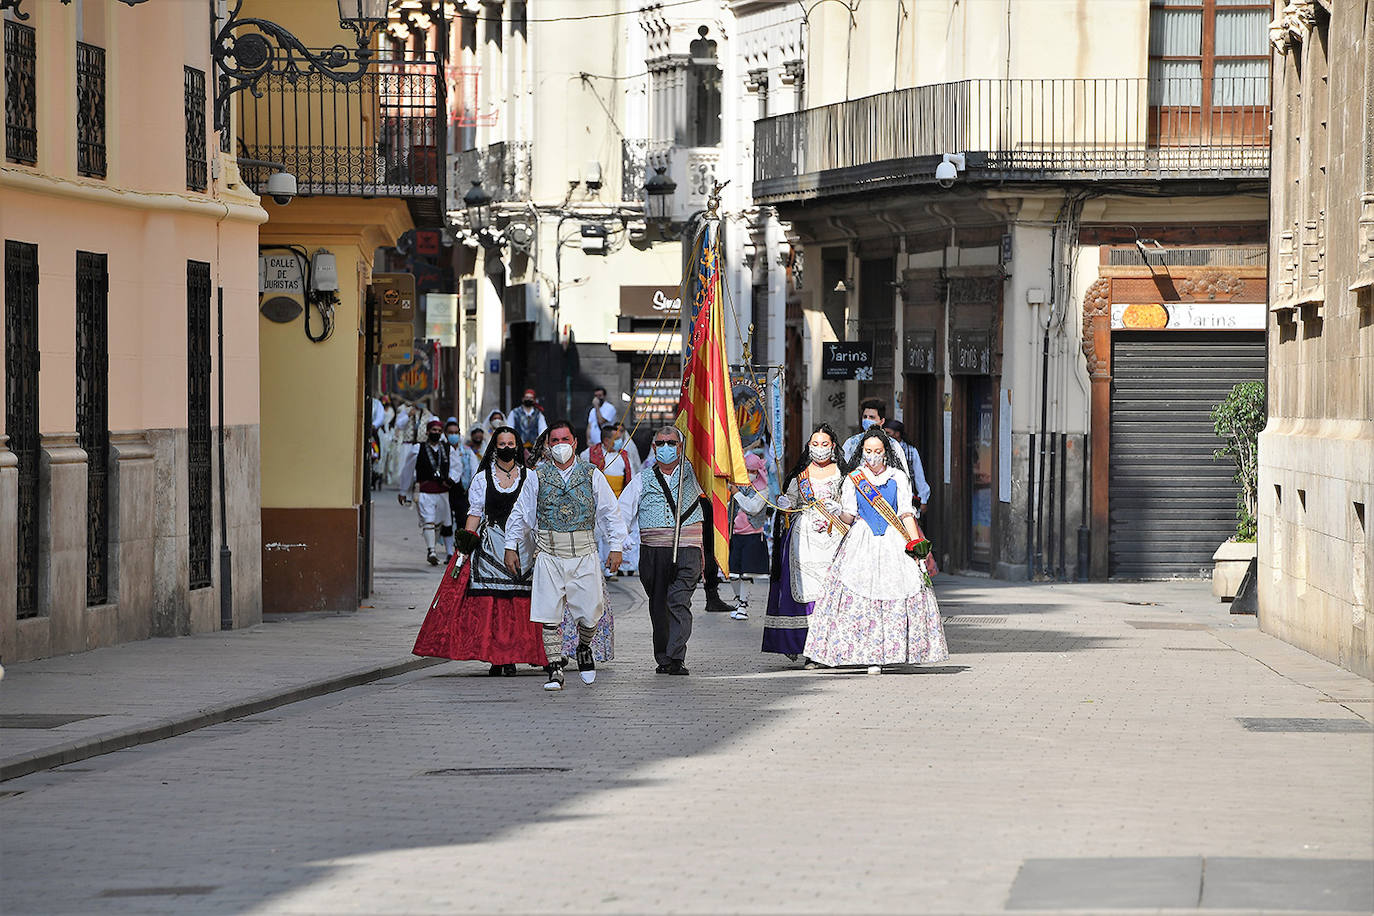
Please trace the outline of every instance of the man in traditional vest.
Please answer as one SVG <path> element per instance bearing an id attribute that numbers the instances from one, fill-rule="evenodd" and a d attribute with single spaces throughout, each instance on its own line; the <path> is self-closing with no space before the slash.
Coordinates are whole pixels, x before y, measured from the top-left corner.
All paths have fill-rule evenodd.
<path id="1" fill-rule="evenodd" d="M 614 494 L 601 471 L 576 457 L 576 438 L 569 422 L 557 421 L 547 428 L 547 456 L 527 480 L 505 526 L 507 543 L 520 543 L 533 528 L 536 549 L 531 596 L 531 620 L 542 625 L 547 658 L 545 691 L 562 690 L 565 680 L 560 627 L 566 608 L 577 622 L 579 638 L 576 660 L 582 681 L 590 685 L 595 679 L 595 664 L 590 643 L 605 609 L 605 588 L 596 542 L 596 531 L 602 531 L 610 547 L 607 564 L 613 572 L 619 568 L 625 532 Z M 517 576 L 521 570 L 517 551 L 507 548 L 504 564 Z"/>
<path id="2" fill-rule="evenodd" d="M 640 545 L 640 578 L 649 601 L 657 674 L 689 675 L 685 662 L 686 646 L 692 630 L 691 599 L 703 570 L 702 493 L 690 463 L 683 457 L 681 435 L 675 427 L 667 426 L 654 433 L 653 441 L 654 468 L 635 477 L 620 498 L 620 512 L 627 524 L 637 519 Z M 674 562 L 674 540 L 678 546 Z"/>
<path id="3" fill-rule="evenodd" d="M 448 492 L 452 482 L 449 444 L 442 440 L 443 422 L 433 417 L 426 425 L 427 435 L 424 441 L 411 446 L 402 470 L 398 502 L 404 505 L 408 494 L 415 490 L 413 497 L 427 551 L 427 560 L 431 566 L 439 564 L 436 548 L 438 538 L 448 539 L 453 536 L 452 520 Z M 442 547 L 446 558 L 449 552 L 446 542 Z"/>
<path id="4" fill-rule="evenodd" d="M 527 450 L 532 449 L 539 436 L 547 430 L 547 423 L 542 410 L 538 405 L 536 394 L 533 389 L 526 389 L 523 394 L 521 404 L 508 412 L 509 423 L 516 431 L 522 447 Z"/>

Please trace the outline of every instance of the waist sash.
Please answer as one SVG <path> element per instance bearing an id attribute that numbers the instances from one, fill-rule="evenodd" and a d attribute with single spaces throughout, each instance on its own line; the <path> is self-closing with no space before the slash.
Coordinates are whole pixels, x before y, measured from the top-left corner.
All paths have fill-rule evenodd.
<path id="1" fill-rule="evenodd" d="M 823 503 L 816 499 L 813 487 L 809 481 L 809 469 L 802 472 L 798 479 L 799 492 L 804 502 L 804 507 L 814 507 L 826 518 L 834 530 L 838 530 L 842 535 L 848 533 L 850 527 L 825 507 Z"/>
<path id="2" fill-rule="evenodd" d="M 596 554 L 597 550 L 594 532 L 590 530 L 559 532 L 540 529 L 535 532 L 535 544 L 537 552 L 565 559 L 574 559 Z"/>

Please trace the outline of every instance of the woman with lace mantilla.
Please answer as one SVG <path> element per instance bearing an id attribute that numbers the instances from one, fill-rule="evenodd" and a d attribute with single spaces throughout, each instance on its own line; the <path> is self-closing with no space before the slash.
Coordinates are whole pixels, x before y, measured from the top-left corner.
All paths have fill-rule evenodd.
<path id="1" fill-rule="evenodd" d="M 773 573 L 763 631 L 762 652 L 782 654 L 795 661 L 805 648 L 810 616 L 824 589 L 827 573 L 848 525 L 838 518 L 840 493 L 844 477 L 837 462 L 839 441 L 831 425 L 822 423 L 817 426 L 809 439 L 807 456 L 785 481 L 779 507 L 800 511 L 778 514 L 779 528 L 775 533 Z M 807 659 L 805 666 L 813 669 L 816 665 Z"/>
<path id="2" fill-rule="evenodd" d="M 865 431 L 856 452 L 861 464 L 846 475 L 841 490 L 838 518 L 850 527 L 830 567 L 825 585 L 811 615 L 804 655 L 825 666 L 866 665 L 870 674 L 880 674 L 884 665 L 943 661 L 949 654 L 932 585 L 922 562 L 930 548 L 912 511 L 911 489 L 907 474 L 899 472 L 894 445 L 879 427 Z"/>

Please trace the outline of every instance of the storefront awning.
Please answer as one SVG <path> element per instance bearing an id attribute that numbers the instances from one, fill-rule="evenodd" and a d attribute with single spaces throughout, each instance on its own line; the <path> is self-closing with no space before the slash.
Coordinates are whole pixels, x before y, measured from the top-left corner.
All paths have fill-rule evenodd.
<path id="1" fill-rule="evenodd" d="M 634 352 L 660 354 L 681 352 L 682 340 L 680 334 L 674 328 L 663 333 L 653 332 L 610 332 L 609 337 L 609 348 L 614 352 Z"/>

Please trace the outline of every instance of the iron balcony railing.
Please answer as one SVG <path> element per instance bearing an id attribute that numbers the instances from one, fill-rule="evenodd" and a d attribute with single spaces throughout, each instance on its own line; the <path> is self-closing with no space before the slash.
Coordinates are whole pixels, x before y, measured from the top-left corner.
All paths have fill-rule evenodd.
<path id="1" fill-rule="evenodd" d="M 358 82 L 338 83 L 319 73 L 265 76 L 259 84 L 261 96 L 241 92 L 238 154 L 245 158 L 282 163 L 297 179 L 300 195 L 403 197 L 430 197 L 438 194 L 441 142 L 440 72 L 432 54 L 416 58 L 376 62 Z M 245 182 L 262 194 L 269 173 L 262 168 L 244 168 Z"/>
<path id="2" fill-rule="evenodd" d="M 462 210 L 463 197 L 477 180 L 494 203 L 528 201 L 531 191 L 532 145 L 527 141 L 500 141 L 486 146 L 463 151 L 452 155 L 449 186 L 450 210 Z"/>
<path id="3" fill-rule="evenodd" d="M 1267 76 L 1226 78 L 978 79 L 914 87 L 763 119 L 755 122 L 755 198 L 761 202 L 855 192 L 857 185 L 884 186 L 931 182 L 941 153 L 967 153 L 968 178 L 1011 179 L 1266 178 L 1269 164 L 1269 80 Z"/>

